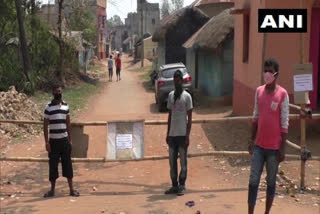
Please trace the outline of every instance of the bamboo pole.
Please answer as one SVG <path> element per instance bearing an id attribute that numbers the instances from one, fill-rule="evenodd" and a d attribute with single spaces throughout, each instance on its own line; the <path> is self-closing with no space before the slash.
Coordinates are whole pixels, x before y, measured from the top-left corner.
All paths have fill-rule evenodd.
<path id="1" fill-rule="evenodd" d="M 301 153 L 303 153 L 306 147 L 306 123 L 304 115 L 305 109 L 305 104 L 301 104 L 301 110 L 300 114 L 303 115 L 300 119 L 301 129 Z M 306 161 L 301 159 L 300 181 L 300 189 L 305 189 L 305 165 Z M 302 33 L 300 33 L 300 63 L 303 64 L 304 62 L 304 34 Z M 302 0 L 299 0 L 299 7 L 301 8 L 303 7 L 302 2 Z"/>
<path id="2" fill-rule="evenodd" d="M 288 140 L 286 140 L 286 144 L 292 148 L 293 148 L 297 150 L 301 151 L 301 147 L 294 143 Z"/>
<path id="3" fill-rule="evenodd" d="M 74 162 L 131 162 L 148 161 L 152 161 L 168 159 L 170 157 L 167 155 L 160 155 L 156 156 L 147 156 L 143 158 L 139 159 L 127 159 L 111 160 L 103 158 L 72 158 L 73 163 Z M 235 157 L 246 157 L 250 156 L 248 152 L 246 151 L 211 151 L 209 152 L 188 154 L 188 158 L 202 157 L 209 156 L 214 156 Z M 47 162 L 49 158 L 44 158 L 24 157 L 0 157 L 0 161 L 24 162 Z M 286 154 L 286 159 L 289 160 L 300 160 L 300 155 L 298 155 Z M 309 159 L 313 160 L 320 160 L 320 156 L 315 156 Z"/>
<path id="4" fill-rule="evenodd" d="M 240 116 L 238 117 L 227 117 L 223 118 L 201 119 L 193 119 L 192 122 L 193 124 L 212 123 L 222 122 L 243 121 L 250 121 L 254 118 L 251 116 Z M 104 126 L 108 123 L 113 122 L 141 122 L 141 120 L 125 120 L 121 121 L 97 121 L 81 122 L 77 122 L 77 121 L 70 123 L 74 126 Z M 43 125 L 43 121 L 38 121 L 18 120 L 0 120 L 0 124 L 3 123 L 8 123 L 22 125 Z M 147 125 L 165 125 L 167 124 L 167 120 L 145 120 L 144 124 Z M 300 115 L 298 114 L 290 114 L 289 117 L 290 120 L 296 120 L 300 119 Z M 312 114 L 312 119 L 320 119 L 320 114 Z"/>
<path id="5" fill-rule="evenodd" d="M 302 109 L 300 106 L 292 104 L 289 104 L 289 107 L 299 111 L 303 111 L 303 113 L 308 114 L 306 115 L 312 116 L 312 112 L 311 109 L 307 108 L 306 109 Z"/>

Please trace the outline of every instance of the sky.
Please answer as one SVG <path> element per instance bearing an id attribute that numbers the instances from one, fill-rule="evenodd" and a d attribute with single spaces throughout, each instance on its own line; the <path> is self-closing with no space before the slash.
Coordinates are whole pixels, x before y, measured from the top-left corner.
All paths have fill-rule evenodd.
<path id="1" fill-rule="evenodd" d="M 116 2 L 116 5 L 109 3 L 109 0 L 107 0 L 107 17 L 108 19 L 112 17 L 114 15 L 119 15 L 123 21 L 125 21 L 124 20 L 129 12 L 136 12 L 137 4 L 137 0 L 112 0 L 112 2 Z M 160 7 L 161 6 L 162 0 L 146 0 L 150 3 L 160 3 Z M 190 5 L 194 0 L 184 0 L 184 6 Z M 38 0 L 44 4 L 48 3 L 48 1 L 51 3 L 54 3 L 54 0 L 53 0 Z"/>

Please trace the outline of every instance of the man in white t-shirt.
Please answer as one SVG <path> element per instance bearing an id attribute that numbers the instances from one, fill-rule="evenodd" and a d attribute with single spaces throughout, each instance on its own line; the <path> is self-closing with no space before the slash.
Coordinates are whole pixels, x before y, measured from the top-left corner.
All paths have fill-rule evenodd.
<path id="1" fill-rule="evenodd" d="M 174 78 L 175 90 L 169 93 L 167 107 L 169 109 L 167 137 L 166 140 L 169 147 L 169 153 L 170 175 L 172 183 L 172 187 L 165 192 L 165 194 L 172 194 L 183 195 L 185 190 L 185 184 L 187 176 L 187 149 L 189 145 L 189 137 L 191 129 L 192 121 L 192 111 L 193 107 L 191 95 L 183 89 L 182 85 L 183 83 L 183 75 L 181 71 L 177 70 L 174 74 Z M 178 178 L 177 162 L 178 154 L 180 155 L 180 162 L 181 168 L 180 173 Z"/>
<path id="2" fill-rule="evenodd" d="M 108 65 L 109 77 L 109 81 L 112 81 L 113 73 L 113 63 L 112 56 L 111 54 L 108 60 Z"/>

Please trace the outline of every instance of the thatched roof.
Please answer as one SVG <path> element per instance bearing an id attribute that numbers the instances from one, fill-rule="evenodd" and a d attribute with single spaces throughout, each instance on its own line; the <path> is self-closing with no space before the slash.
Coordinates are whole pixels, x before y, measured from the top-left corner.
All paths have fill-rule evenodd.
<path id="1" fill-rule="evenodd" d="M 200 23 L 199 21 L 204 19 L 208 20 L 208 17 L 196 7 L 193 6 L 196 2 L 188 6 L 174 12 L 173 14 L 169 15 L 161 20 L 160 24 L 157 27 L 152 37 L 152 40 L 158 42 L 165 39 L 166 35 L 167 32 L 176 28 L 179 22 L 187 17 L 192 17 L 192 21 L 193 19 L 195 23 Z"/>
<path id="2" fill-rule="evenodd" d="M 225 10 L 216 16 L 211 18 L 205 25 L 201 28 L 188 40 L 183 44 L 183 47 L 188 48 L 197 48 L 211 50 L 216 50 L 219 46 L 228 36 L 229 35 L 233 33 L 234 29 L 234 16 L 229 13 L 233 9 L 231 8 Z"/>

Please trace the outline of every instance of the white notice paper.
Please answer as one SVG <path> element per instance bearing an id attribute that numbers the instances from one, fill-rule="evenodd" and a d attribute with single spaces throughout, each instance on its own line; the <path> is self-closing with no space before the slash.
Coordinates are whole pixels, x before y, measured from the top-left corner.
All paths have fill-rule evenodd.
<path id="1" fill-rule="evenodd" d="M 132 134 L 118 134 L 116 137 L 116 145 L 117 149 L 132 149 Z"/>
<path id="2" fill-rule="evenodd" d="M 297 92 L 301 92 L 312 91 L 313 89 L 313 87 L 312 74 L 300 74 L 298 75 L 294 75 L 294 91 Z"/>

